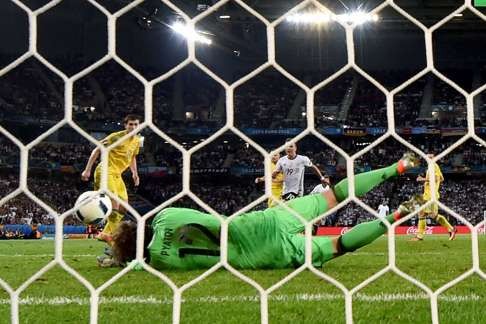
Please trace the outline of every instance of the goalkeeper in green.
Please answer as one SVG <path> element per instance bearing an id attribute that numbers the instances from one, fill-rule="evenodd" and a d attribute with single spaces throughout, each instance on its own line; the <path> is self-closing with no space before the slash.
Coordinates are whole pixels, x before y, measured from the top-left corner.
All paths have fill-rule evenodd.
<path id="1" fill-rule="evenodd" d="M 305 237 L 301 234 L 304 230 L 304 226 L 291 212 L 280 206 L 243 214 L 228 223 L 228 261 L 233 267 L 244 269 L 269 269 L 297 267 L 305 263 Z M 167 208 L 158 213 L 146 231 L 146 259 L 155 269 L 185 269 L 209 268 L 219 261 L 220 251 L 220 223 L 214 216 L 191 209 L 181 208 Z M 312 236 L 312 261 L 315 267 L 319 267 L 329 260 L 345 253 L 353 251 L 370 243 L 386 232 L 387 228 L 379 219 L 357 225 L 350 231 L 338 237 Z M 328 191 L 295 199 L 287 203 L 287 206 L 308 221 L 318 217 L 348 197 L 348 180 L 344 179 Z M 388 167 L 356 175 L 355 180 L 355 193 L 359 198 L 383 182 L 402 173 L 418 164 L 418 160 L 412 155 L 407 153 L 400 161 Z M 103 266 L 123 265 L 135 258 L 136 223 L 122 222 L 113 237 L 113 263 L 99 264 Z M 403 204 L 393 213 L 385 218 L 392 223 L 408 214 L 418 202 L 413 198 L 408 202 Z"/>

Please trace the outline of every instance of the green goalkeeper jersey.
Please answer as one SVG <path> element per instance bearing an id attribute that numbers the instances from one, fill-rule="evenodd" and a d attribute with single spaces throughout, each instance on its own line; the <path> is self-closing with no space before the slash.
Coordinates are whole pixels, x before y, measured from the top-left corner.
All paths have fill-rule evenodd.
<path id="1" fill-rule="evenodd" d="M 304 262 L 304 237 L 300 233 L 304 227 L 300 221 L 280 206 L 260 211 L 252 212 L 240 215 L 229 223 L 228 232 L 228 262 L 236 268 L 255 269 L 296 267 Z M 157 269 L 185 269 L 208 268 L 219 262 L 220 250 L 220 221 L 214 216 L 191 209 L 181 208 L 167 208 L 158 213 L 154 219 L 152 224 L 154 235 L 148 247 L 150 254 L 150 263 Z M 326 202 L 319 194 L 296 199 L 288 204 L 306 219 L 310 220 L 322 214 L 327 208 Z M 315 255 L 316 259 L 316 265 L 322 265 L 321 261 L 329 258 L 327 252 L 317 251 Z M 321 240 L 326 251 L 330 246 L 330 239 Z"/>

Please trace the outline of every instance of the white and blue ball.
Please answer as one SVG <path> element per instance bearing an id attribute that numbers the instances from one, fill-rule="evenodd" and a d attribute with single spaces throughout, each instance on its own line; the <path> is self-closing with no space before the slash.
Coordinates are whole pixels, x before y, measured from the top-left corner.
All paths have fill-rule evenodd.
<path id="1" fill-rule="evenodd" d="M 107 218 L 111 214 L 112 210 L 112 206 L 111 199 L 105 194 L 101 194 L 95 191 L 88 191 L 81 194 L 77 200 L 75 204 L 78 208 L 74 213 L 77 219 L 86 224 L 96 224 L 101 222 Z"/>

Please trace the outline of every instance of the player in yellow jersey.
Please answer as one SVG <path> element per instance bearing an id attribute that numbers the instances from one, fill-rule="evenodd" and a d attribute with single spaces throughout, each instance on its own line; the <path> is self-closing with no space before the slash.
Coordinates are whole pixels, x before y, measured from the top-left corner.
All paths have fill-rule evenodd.
<path id="1" fill-rule="evenodd" d="M 108 189 L 124 201 L 128 201 L 128 196 L 126 187 L 122 177 L 123 172 L 128 168 L 130 168 L 135 187 L 140 183 L 137 167 L 136 156 L 139 152 L 140 144 L 140 138 L 137 134 L 126 139 L 109 151 L 108 158 Z M 110 244 L 112 240 L 112 235 L 123 218 L 124 212 L 123 207 L 117 202 L 112 200 L 113 211 L 109 216 L 103 230 L 97 238 Z M 139 126 L 140 122 L 140 117 L 133 115 L 129 115 L 124 118 L 124 124 L 125 130 L 112 133 L 100 142 L 104 145 L 109 146 Z M 90 156 L 85 169 L 81 175 L 82 181 L 88 181 L 90 177 L 92 168 L 94 164 L 100 155 L 100 149 L 95 147 Z M 101 176 L 101 162 L 96 168 L 94 175 L 94 189 L 98 190 L 100 186 Z"/>
<path id="2" fill-rule="evenodd" d="M 449 223 L 444 216 L 439 214 L 438 207 L 437 203 L 434 203 L 423 210 L 419 212 L 419 216 L 417 232 L 416 236 L 411 240 L 418 241 L 423 240 L 425 232 L 426 226 L 426 218 L 427 216 L 432 218 L 447 229 L 449 233 L 449 240 L 454 240 L 456 235 L 457 229 Z M 432 199 L 430 182 L 431 176 L 428 170 L 425 177 L 419 175 L 416 181 L 424 183 L 424 192 L 422 197 L 425 203 Z M 434 162 L 435 182 L 436 197 L 438 200 L 440 196 L 439 192 L 440 186 L 444 180 L 444 178 L 440 168 L 438 164 Z M 434 158 L 434 154 L 429 154 L 427 155 L 430 159 Z"/>
<path id="3" fill-rule="evenodd" d="M 272 180 L 271 191 L 272 189 L 272 195 L 273 196 L 268 199 L 268 207 L 270 208 L 276 205 L 276 201 L 272 198 L 275 197 L 280 198 L 282 194 L 284 177 L 283 173 L 278 173 L 278 175 L 273 179 Z M 271 172 L 273 173 L 276 168 L 276 164 L 280 158 L 280 153 L 277 152 L 272 156 L 271 161 Z M 255 179 L 255 183 L 257 184 L 265 181 L 265 177 L 260 177 Z"/>

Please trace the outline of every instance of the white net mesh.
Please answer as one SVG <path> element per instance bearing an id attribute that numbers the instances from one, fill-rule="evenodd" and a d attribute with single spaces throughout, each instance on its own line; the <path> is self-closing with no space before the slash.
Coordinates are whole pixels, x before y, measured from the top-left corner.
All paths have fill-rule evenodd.
<path id="1" fill-rule="evenodd" d="M 270 196 L 270 154 L 253 140 L 236 128 L 234 122 L 234 97 L 235 88 L 271 66 L 305 90 L 307 101 L 306 111 L 307 128 L 294 139 L 296 141 L 311 133 L 346 158 L 349 183 L 349 198 L 325 214 L 325 216 L 353 201 L 371 213 L 377 215 L 371 208 L 356 198 L 354 192 L 354 161 L 389 137 L 393 138 L 426 159 L 429 164 L 429 170 L 433 170 L 432 161 L 395 131 L 393 100 L 396 94 L 415 81 L 430 72 L 462 94 L 467 99 L 467 134 L 433 159 L 437 161 L 469 139 L 473 139 L 486 147 L 486 142 L 475 134 L 473 98 L 486 88 L 486 84 L 469 94 L 435 68 L 432 43 L 432 33 L 466 8 L 482 19 L 486 19 L 473 5 L 470 0 L 466 0 L 462 6 L 437 23 L 428 28 L 392 1 L 386 0 L 370 13 L 376 13 L 388 6 L 394 9 L 423 31 L 426 45 L 426 68 L 390 92 L 356 64 L 353 35 L 356 25 L 339 22 L 345 30 L 348 62 L 329 78 L 310 88 L 283 68 L 276 60 L 275 49 L 275 29 L 286 17 L 311 4 L 334 17 L 333 13 L 317 1 L 303 1 L 272 23 L 241 0 L 233 1 L 265 24 L 267 36 L 268 60 L 254 71 L 231 84 L 220 78 L 197 59 L 195 53 L 195 39 L 188 39 L 188 58 L 161 76 L 149 82 L 116 54 L 116 22 L 119 17 L 143 2 L 143 0 L 134 1 L 113 15 L 94 0 L 87 0 L 108 18 L 108 54 L 91 66 L 71 77 L 67 76 L 41 56 L 37 50 L 37 17 L 62 2 L 56 0 L 34 11 L 18 0 L 10 0 L 27 13 L 29 20 L 29 51 L 0 71 L 0 76 L 4 75 L 32 56 L 36 58 L 63 80 L 65 88 L 65 118 L 26 146 L 0 125 L 0 132 L 20 148 L 20 187 L 0 200 L 0 205 L 22 192 L 52 214 L 57 215 L 55 211 L 29 191 L 27 184 L 28 151 L 64 125 L 68 125 L 101 149 L 104 172 L 100 189 L 107 191 L 107 158 L 108 150 L 120 143 L 122 139 L 107 148 L 95 141 L 73 121 L 73 83 L 113 58 L 143 84 L 145 91 L 145 120 L 133 134 L 146 126 L 167 142 L 183 152 L 183 191 L 142 217 L 131 207 L 108 192 L 112 198 L 117 200 L 142 223 L 157 212 L 185 195 L 190 197 L 206 210 L 220 219 L 222 226 L 220 262 L 197 278 L 179 287 L 167 276 L 144 264 L 145 269 L 159 278 L 173 290 L 173 323 L 180 323 L 182 294 L 188 289 L 222 267 L 257 289 L 260 295 L 261 323 L 268 323 L 268 296 L 307 268 L 342 291 L 345 297 L 345 317 L 347 323 L 353 323 L 353 296 L 360 290 L 390 270 L 420 288 L 429 296 L 433 324 L 439 322 L 437 299 L 442 292 L 475 273 L 486 280 L 486 276 L 479 267 L 478 230 L 484 222 L 475 226 L 446 206 L 438 202 L 441 208 L 467 225 L 471 229 L 473 267 L 462 275 L 434 291 L 397 268 L 395 260 L 395 235 L 393 229 L 401 223 L 413 217 L 416 213 L 397 223 L 389 224 L 388 249 L 389 257 L 387 266 L 351 290 L 333 278 L 313 267 L 311 255 L 312 246 L 310 238 L 312 222 L 306 224 L 306 263 L 268 289 L 264 289 L 255 281 L 243 275 L 228 264 L 227 250 L 228 224 L 233 218 L 257 205 Z M 228 131 L 232 131 L 259 151 L 265 158 L 266 182 L 266 196 L 252 203 L 228 219 L 223 219 L 209 206 L 190 191 L 190 159 L 192 154 Z M 188 150 L 154 126 L 152 113 L 154 85 L 169 78 L 191 62 L 224 87 L 226 94 L 226 110 L 227 120 L 225 126 L 204 141 Z M 359 152 L 351 156 L 316 130 L 314 115 L 314 94 L 322 87 L 336 79 L 351 67 L 386 95 L 388 130 L 377 140 Z M 97 289 L 63 260 L 63 219 L 71 214 L 71 210 L 56 218 L 55 259 L 15 290 L 0 278 L 0 285 L 11 297 L 11 323 L 19 323 L 19 295 L 31 284 L 54 266 L 59 265 L 86 287 L 91 295 L 90 304 L 90 323 L 97 323 L 100 294 L 108 287 L 131 269 L 127 267 Z M 168 0 L 162 2 L 183 17 L 190 28 L 228 2 L 224 0 L 218 2 L 192 19 Z M 137 260 L 143 263 L 143 226 L 139 226 L 138 235 Z M 436 201 L 435 194 L 430 204 Z M 430 181 L 433 188 L 436 181 Z M 300 215 L 294 215 L 302 221 Z"/>

